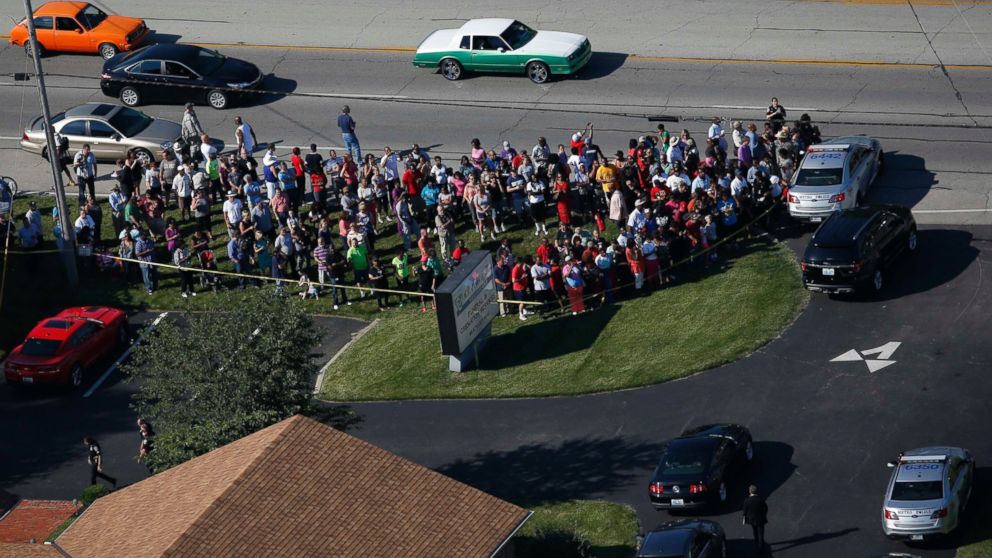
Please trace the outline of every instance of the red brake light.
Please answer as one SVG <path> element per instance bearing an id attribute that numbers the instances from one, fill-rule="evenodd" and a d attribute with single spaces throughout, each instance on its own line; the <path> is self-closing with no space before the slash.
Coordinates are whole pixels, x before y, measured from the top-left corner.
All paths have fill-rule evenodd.
<path id="1" fill-rule="evenodd" d="M 28 139 L 29 139 L 27 134 L 25 130 L 22 135 L 22 141 L 28 141 Z"/>
<path id="2" fill-rule="evenodd" d="M 792 194 L 789 194 L 788 198 L 790 203 L 798 204 L 800 203 L 798 197 Z"/>
<path id="3" fill-rule="evenodd" d="M 886 519 L 891 520 L 897 520 L 900 518 L 899 517 L 896 512 L 886 509 L 884 511 L 884 515 Z"/>
<path id="4" fill-rule="evenodd" d="M 860 272 L 863 268 L 864 262 L 862 261 L 857 261 L 859 262 L 855 262 L 852 266 L 852 272 L 856 273 Z"/>
<path id="5" fill-rule="evenodd" d="M 705 484 L 701 483 L 690 485 L 690 493 L 694 494 L 706 492 L 707 488 Z"/>
<path id="6" fill-rule="evenodd" d="M 946 517 L 948 513 L 948 509 L 946 508 L 942 508 L 937 510 L 931 515 L 931 518 L 935 519 L 942 518 Z"/>
<path id="7" fill-rule="evenodd" d="M 843 202 L 845 199 L 845 194 L 841 193 L 831 196 L 830 201 L 830 203 L 836 203 Z"/>
<path id="8" fill-rule="evenodd" d="M 807 265 L 805 262 L 801 262 L 801 270 L 804 272 L 808 271 L 807 270 Z"/>
<path id="9" fill-rule="evenodd" d="M 661 495 L 663 492 L 663 484 L 659 482 L 652 482 L 649 486 L 649 490 L 651 494 L 656 495 Z"/>

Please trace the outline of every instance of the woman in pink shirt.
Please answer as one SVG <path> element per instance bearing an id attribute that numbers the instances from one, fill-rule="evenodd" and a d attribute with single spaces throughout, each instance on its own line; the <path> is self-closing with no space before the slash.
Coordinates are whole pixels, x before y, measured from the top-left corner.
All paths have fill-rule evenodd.
<path id="1" fill-rule="evenodd" d="M 485 150 L 481 147 L 481 143 L 479 139 L 475 138 L 471 140 L 470 161 L 477 171 L 481 171 L 484 162 L 486 158 Z"/>

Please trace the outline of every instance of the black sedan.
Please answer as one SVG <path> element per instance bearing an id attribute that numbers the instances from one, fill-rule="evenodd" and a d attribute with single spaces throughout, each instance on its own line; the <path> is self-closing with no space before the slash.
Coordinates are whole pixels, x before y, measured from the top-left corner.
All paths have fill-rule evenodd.
<path id="1" fill-rule="evenodd" d="M 663 524 L 646 535 L 640 543 L 637 558 L 720 558 L 726 555 L 725 535 L 721 526 L 716 522 L 705 520 L 680 520 Z"/>
<path id="2" fill-rule="evenodd" d="M 259 86 L 264 77 L 258 67 L 248 62 L 225 56 L 213 50 L 191 45 L 173 44 L 155 44 L 127 53 L 118 54 L 104 63 L 101 79 L 101 88 L 105 95 L 119 98 L 123 104 L 131 107 L 149 103 L 205 103 L 216 109 L 224 109 Z"/>
<path id="3" fill-rule="evenodd" d="M 755 457 L 751 435 L 747 428 L 734 424 L 710 424 L 686 430 L 678 437 L 664 444 L 662 457 L 648 487 L 650 500 L 657 509 L 675 509 L 700 507 L 727 501 L 728 482 L 740 473 Z"/>

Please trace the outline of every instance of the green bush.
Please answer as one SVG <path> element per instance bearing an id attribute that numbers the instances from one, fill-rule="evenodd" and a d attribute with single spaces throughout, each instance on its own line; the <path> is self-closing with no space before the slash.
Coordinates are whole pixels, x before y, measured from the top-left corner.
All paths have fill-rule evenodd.
<path id="1" fill-rule="evenodd" d="M 519 536 L 515 540 L 515 547 L 516 555 L 522 558 L 589 558 L 593 556 L 590 542 L 573 530 L 554 527 L 543 528 L 532 534 Z"/>
<path id="2" fill-rule="evenodd" d="M 84 489 L 79 499 L 84 509 L 93 503 L 97 499 L 110 493 L 109 489 L 104 485 L 100 484 L 94 484 Z"/>

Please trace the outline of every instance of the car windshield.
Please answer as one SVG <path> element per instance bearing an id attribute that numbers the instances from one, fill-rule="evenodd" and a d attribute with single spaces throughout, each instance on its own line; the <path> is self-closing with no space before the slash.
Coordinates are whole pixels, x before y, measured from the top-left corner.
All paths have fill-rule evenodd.
<path id="1" fill-rule="evenodd" d="M 664 456 L 659 467 L 659 474 L 667 476 L 683 476 L 698 475 L 703 473 L 711 459 L 711 453 L 708 446 L 694 444 L 689 447 L 672 447 Z"/>
<path id="2" fill-rule="evenodd" d="M 187 65 L 202 76 L 209 76 L 223 65 L 226 58 L 222 55 L 214 51 L 206 49 L 199 49 L 196 56 L 187 61 Z"/>
<path id="3" fill-rule="evenodd" d="M 894 483 L 891 496 L 891 500 L 906 501 L 940 500 L 943 496 L 943 483 L 940 481 L 923 481 L 919 482 L 898 482 Z"/>
<path id="4" fill-rule="evenodd" d="M 843 179 L 843 168 L 805 168 L 800 170 L 795 182 L 795 186 L 832 186 L 841 184 Z"/>
<path id="5" fill-rule="evenodd" d="M 537 32 L 522 23 L 515 21 L 501 34 L 502 39 L 514 50 L 521 48 L 533 39 Z"/>
<path id="6" fill-rule="evenodd" d="M 87 30 L 91 30 L 96 27 L 108 17 L 107 14 L 94 6 L 89 5 L 77 14 L 76 18 Z"/>
<path id="7" fill-rule="evenodd" d="M 22 347 L 21 354 L 26 356 L 47 357 L 55 356 L 62 341 L 36 338 L 28 338 L 24 343 Z"/>
<path id="8" fill-rule="evenodd" d="M 122 108 L 108 120 L 109 124 L 124 136 L 129 138 L 135 136 L 145 129 L 152 123 L 153 119 L 141 112 L 128 108 Z"/>

